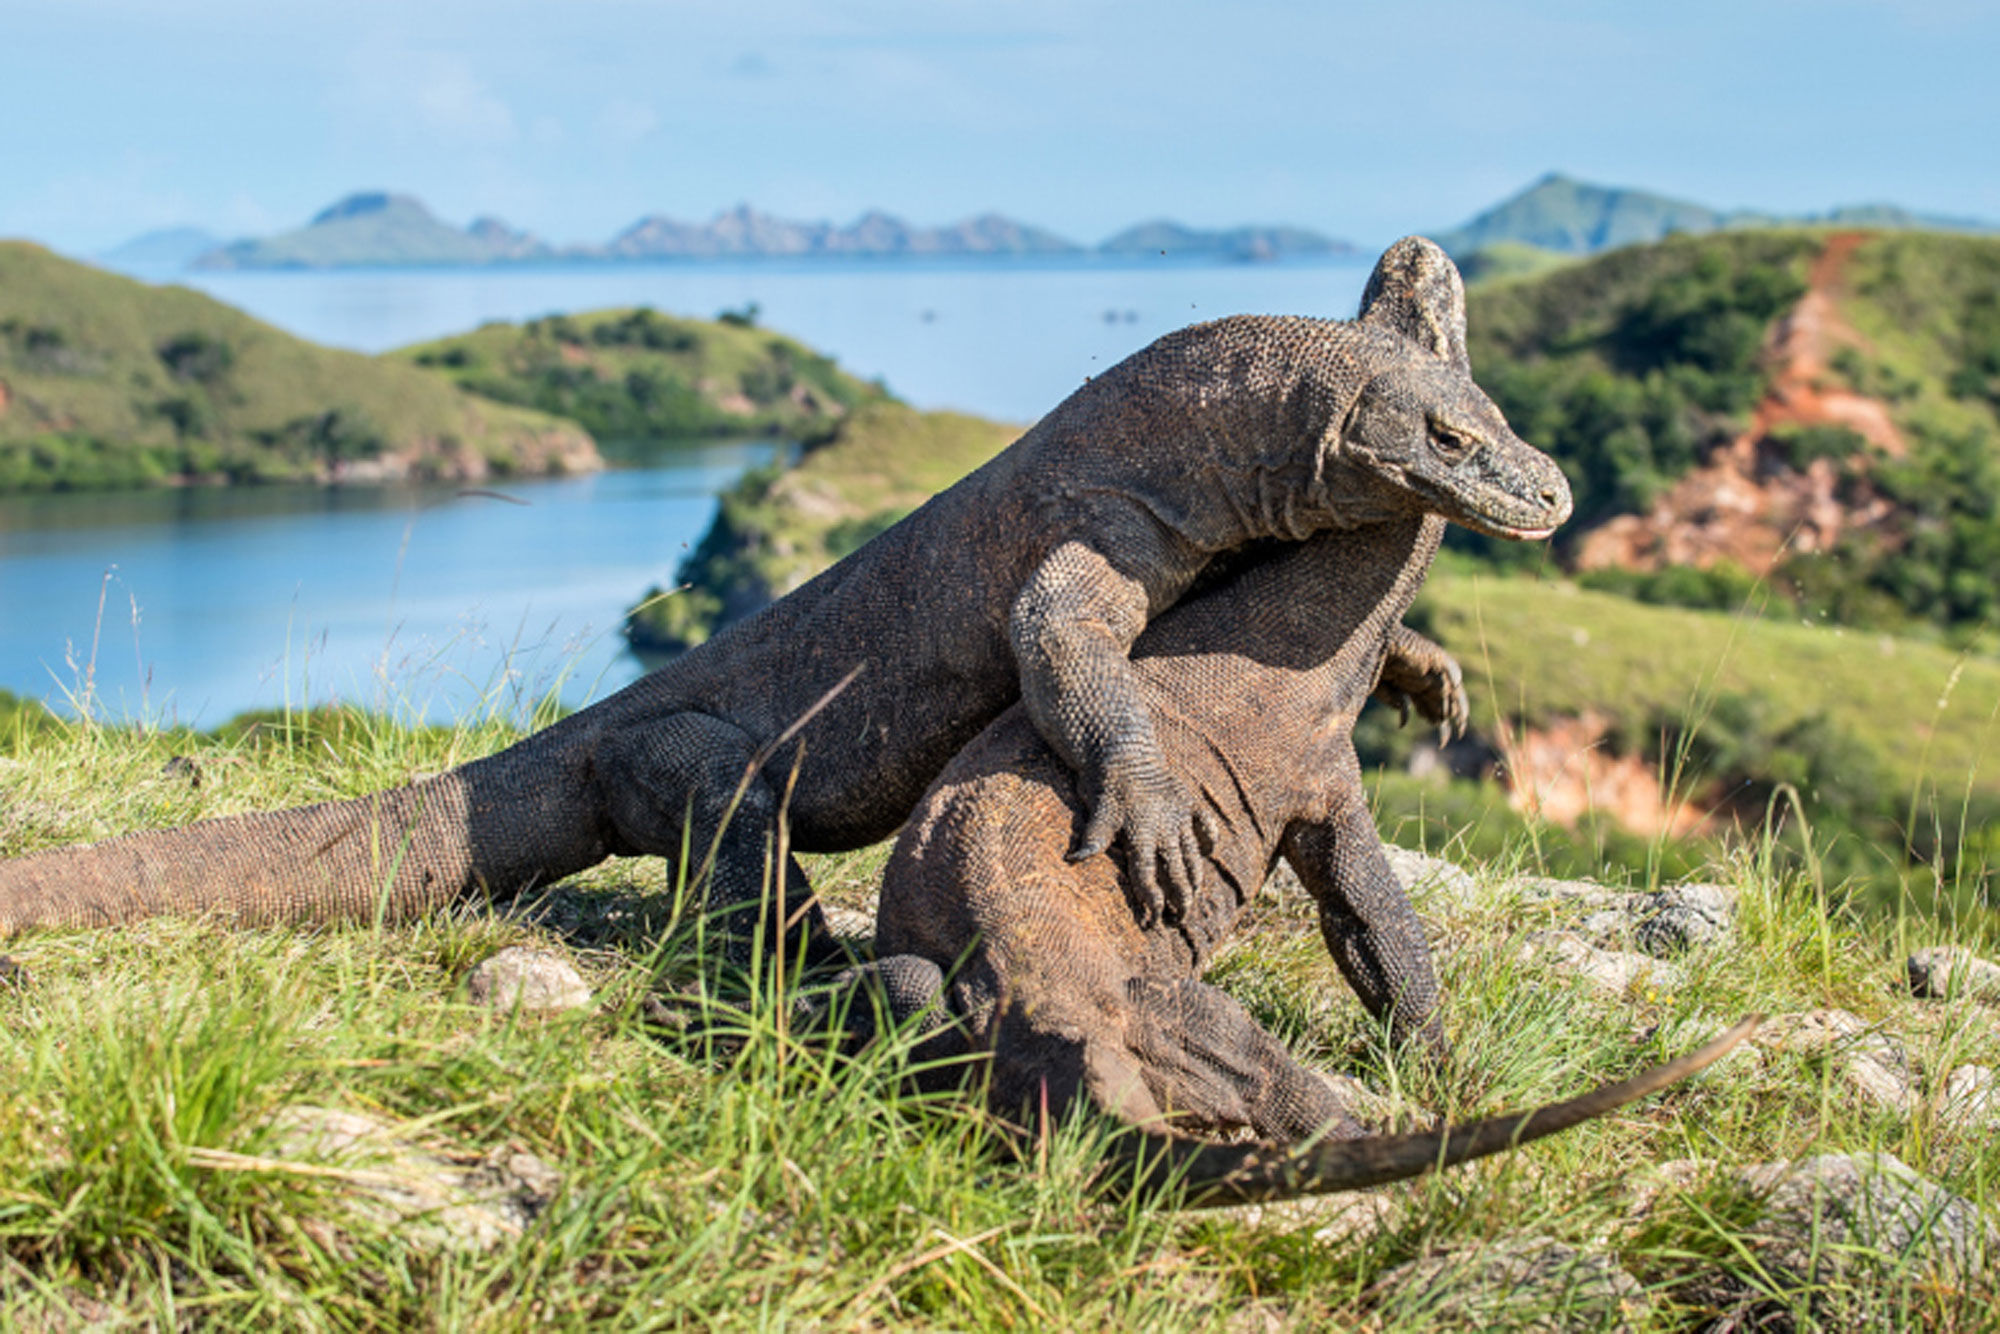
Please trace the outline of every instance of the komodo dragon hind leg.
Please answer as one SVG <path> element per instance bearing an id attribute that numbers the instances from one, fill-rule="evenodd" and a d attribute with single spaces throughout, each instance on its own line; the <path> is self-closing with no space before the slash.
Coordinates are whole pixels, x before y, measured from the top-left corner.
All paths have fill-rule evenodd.
<path id="1" fill-rule="evenodd" d="M 780 801 L 767 778 L 753 769 L 758 747 L 742 729 L 709 715 L 685 712 L 642 728 L 625 729 L 600 741 L 595 759 L 602 808 L 607 812 L 622 853 L 664 856 L 693 891 L 696 878 L 706 874 L 705 898 L 711 932 L 721 936 L 727 960 L 742 966 L 752 961 L 758 931 L 781 915 L 790 925 L 784 940 L 789 955 L 803 943 L 810 961 L 817 963 L 846 958 L 831 934 L 803 869 L 787 854 L 781 877 L 769 873 L 776 856 Z M 774 897 L 766 891 L 781 884 L 782 894 Z"/>
<path id="2" fill-rule="evenodd" d="M 1248 1127 L 1261 1138 L 1285 1143 L 1317 1136 L 1332 1139 L 1356 1138 L 1367 1134 L 1330 1086 L 1292 1056 L 1283 1043 L 1260 1027 L 1239 1002 L 1213 986 L 1193 979 L 1166 986 L 1138 983 L 1131 998 L 1136 1012 L 1131 1028 L 1133 1052 L 1155 1101 L 1174 1121 L 1216 1128 Z"/>

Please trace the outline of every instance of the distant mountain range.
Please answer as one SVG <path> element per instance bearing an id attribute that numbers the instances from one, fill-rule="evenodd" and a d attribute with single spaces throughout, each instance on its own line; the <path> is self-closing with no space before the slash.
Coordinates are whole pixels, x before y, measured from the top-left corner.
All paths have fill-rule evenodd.
<path id="1" fill-rule="evenodd" d="M 290 233 L 223 244 L 192 228 L 149 233 L 99 257 L 115 268 L 306 269 L 764 258 L 858 258 L 1160 255 L 1215 261 L 1259 261 L 1354 253 L 1354 245 L 1302 227 L 1276 225 L 1207 230 L 1159 219 L 1127 228 L 1093 248 L 993 212 L 942 227 L 917 226 L 875 209 L 848 225 L 784 219 L 741 205 L 700 224 L 649 214 L 604 243 L 557 246 L 487 216 L 462 229 L 440 219 L 413 196 L 372 190 L 350 195 Z M 1862 204 L 1799 217 L 1713 207 L 1639 190 L 1603 186 L 1552 173 L 1459 226 L 1431 234 L 1475 273 L 1531 271 L 1563 256 L 1582 255 L 1680 233 L 1806 223 L 1878 228 L 1992 232 L 2000 228 L 1977 220 L 1916 213 L 1891 204 Z"/>
<path id="2" fill-rule="evenodd" d="M 480 218 L 463 230 L 437 218 L 418 198 L 372 190 L 351 195 L 322 211 L 301 228 L 275 236 L 224 243 L 188 228 L 146 234 L 99 257 L 114 267 L 223 270 L 610 262 L 739 258 L 1045 256 L 1128 255 L 1157 251 L 1176 257 L 1253 261 L 1351 252 L 1352 245 L 1297 226 L 1253 226 L 1206 231 L 1163 220 L 1131 227 L 1093 249 L 1043 229 L 992 212 L 943 227 L 921 227 L 877 209 L 847 225 L 782 219 L 742 204 L 700 224 L 649 214 L 605 243 L 558 247 L 491 217 Z"/>
<path id="3" fill-rule="evenodd" d="M 1519 193 L 1455 228 L 1432 235 L 1454 257 L 1464 258 L 1493 246 L 1510 243 L 1562 254 L 1585 255 L 1625 245 L 1654 241 L 1675 233 L 1702 234 L 1731 228 L 1808 224 L 1845 225 L 1868 228 L 1992 232 L 2000 228 L 1977 220 L 1916 213 L 1892 204 L 1878 203 L 1838 207 L 1822 213 L 1790 216 L 1745 210 L 1725 211 L 1640 190 L 1601 186 L 1551 172 Z"/>

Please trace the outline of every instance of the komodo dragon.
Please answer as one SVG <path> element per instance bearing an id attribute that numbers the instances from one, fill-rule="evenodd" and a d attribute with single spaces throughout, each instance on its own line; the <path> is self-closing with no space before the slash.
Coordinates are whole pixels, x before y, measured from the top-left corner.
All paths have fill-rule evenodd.
<path id="1" fill-rule="evenodd" d="M 1137 894 L 1154 907 L 1178 908 L 1195 890 L 1204 838 L 1190 793 L 1162 760 L 1127 657 L 1131 642 L 1217 558 L 1260 541 L 1376 525 L 1424 509 L 1499 536 L 1543 535 L 1568 515 L 1569 491 L 1557 466 L 1517 438 L 1459 361 L 1437 355 L 1437 330 L 1463 329 L 1463 288 L 1442 250 L 1407 237 L 1380 259 L 1356 321 L 1236 316 L 1170 333 L 1082 387 L 1001 454 L 805 585 L 628 688 L 500 752 L 430 779 L 358 799 L 222 819 L 0 862 L 0 934 L 35 926 L 103 924 L 161 912 L 211 912 L 245 923 L 412 917 L 477 890 L 503 897 L 618 855 L 654 854 L 712 866 L 706 893 L 738 953 L 769 902 L 767 867 L 781 804 L 795 851 L 845 850 L 892 834 L 952 755 L 1019 696 L 1042 734 L 1078 772 L 1094 813 L 1071 855 L 1091 856 L 1121 838 Z M 779 897 L 824 938 L 803 872 L 787 861 Z"/>
<path id="2" fill-rule="evenodd" d="M 972 1054 L 997 1114 L 1059 1117 L 1083 1104 L 1154 1132 L 1247 1130 L 1280 1146 L 1318 1137 L 1329 1142 L 1303 1154 L 1201 1145 L 1158 1133 L 1137 1141 L 1148 1157 L 1176 1167 L 1197 1196 L 1234 1201 L 1371 1184 L 1438 1165 L 1509 1147 L 1519 1116 L 1449 1135 L 1370 1141 L 1337 1095 L 1226 994 L 1200 978 L 1281 854 L 1314 897 L 1326 947 L 1370 1013 L 1399 1039 L 1415 1036 L 1442 1051 L 1435 980 L 1420 921 L 1388 864 L 1370 814 L 1351 737 L 1354 720 L 1397 650 L 1387 685 L 1437 722 L 1462 723 L 1465 705 L 1457 666 L 1444 651 L 1400 623 L 1438 548 L 1443 520 L 1415 515 L 1357 532 L 1327 532 L 1167 611 L 1136 642 L 1131 659 L 1164 756 L 1198 795 L 1218 828 L 1203 889 L 1177 923 L 1140 919 L 1110 857 L 1074 862 L 1064 856 L 1089 813 L 1074 777 L 1017 707 L 1002 715 L 950 763 L 901 835 L 883 875 L 872 971 L 893 1017 L 929 1031 L 916 1053 L 933 1077 L 960 1074 Z M 1695 1068 L 1682 1064 L 1531 1118 L 1529 1139 L 1609 1110 Z M 850 1035 L 865 1039 L 876 1017 L 849 1004 Z"/>

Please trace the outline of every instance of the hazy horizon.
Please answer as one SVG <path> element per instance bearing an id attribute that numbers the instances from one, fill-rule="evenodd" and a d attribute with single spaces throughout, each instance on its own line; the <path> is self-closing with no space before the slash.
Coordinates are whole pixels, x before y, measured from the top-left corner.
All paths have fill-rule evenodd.
<path id="1" fill-rule="evenodd" d="M 1407 230 L 1450 227 L 1549 171 L 1734 208 L 1796 213 L 1879 200 L 1943 215 L 2000 218 L 1991 52 L 2000 49 L 2000 14 L 1973 2 L 1765 0 L 1639 8 L 1579 0 L 1512 8 L 1463 0 L 1357 5 L 1021 2 L 970 7 L 879 0 L 829 12 L 814 4 L 579 0 L 563 7 L 439 0 L 416 7 L 374 0 L 305 9 L 234 0 L 73 0 L 58 6 L 0 3 L 18 59 L 0 93 L 12 187 L 0 204 L 0 235 L 28 236 L 73 253 L 95 253 L 153 229 L 189 224 L 228 237 L 285 231 L 360 188 L 411 193 L 454 224 L 488 213 L 560 244 L 604 239 L 652 211 L 699 221 L 743 201 L 780 216 L 843 222 L 874 206 L 927 226 L 997 210 L 1089 245 L 1132 223 L 1165 216 L 1196 226 L 1289 222 L 1370 246 Z"/>

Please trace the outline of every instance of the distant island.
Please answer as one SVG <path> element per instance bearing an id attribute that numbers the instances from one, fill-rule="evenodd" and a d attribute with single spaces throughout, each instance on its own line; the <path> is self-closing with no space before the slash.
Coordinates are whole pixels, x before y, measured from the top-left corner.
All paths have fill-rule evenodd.
<path id="1" fill-rule="evenodd" d="M 371 190 L 350 195 L 316 214 L 305 226 L 275 236 L 222 243 L 186 227 L 147 233 L 99 257 L 111 266 L 212 270 L 331 269 L 361 267 L 581 264 L 690 260 L 789 258 L 1121 257 L 1147 253 L 1223 262 L 1252 262 L 1355 253 L 1354 245 L 1299 226 L 1247 225 L 1209 231 L 1162 219 L 1127 228 L 1096 247 L 1084 246 L 1045 229 L 992 212 L 940 227 L 918 226 L 881 210 L 868 210 L 851 224 L 784 219 L 741 204 L 701 224 L 650 214 L 601 244 L 557 246 L 493 217 L 481 217 L 462 229 L 442 220 L 413 195 Z"/>

